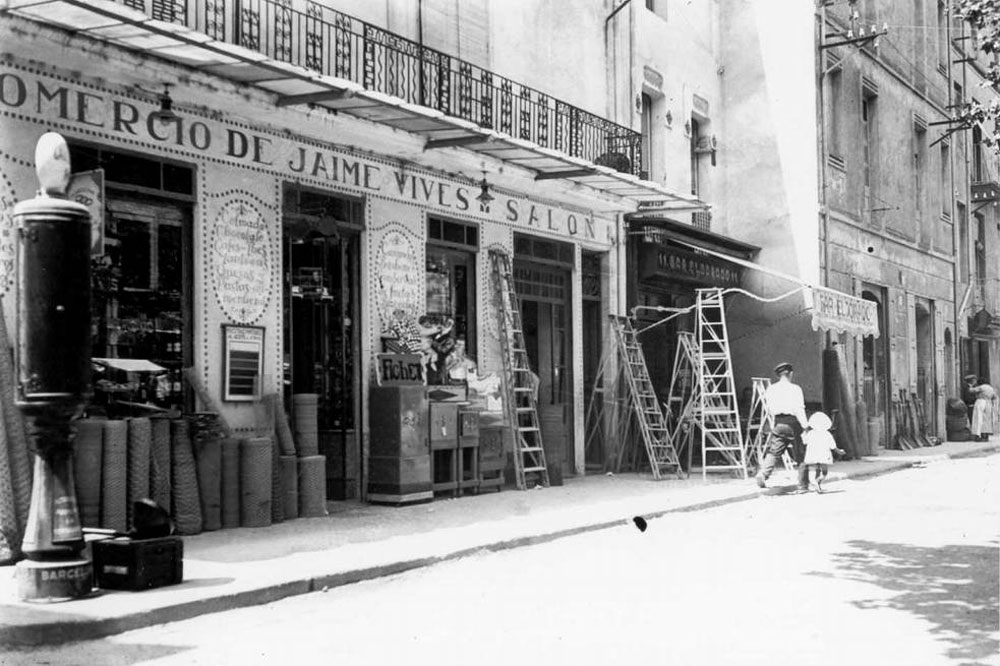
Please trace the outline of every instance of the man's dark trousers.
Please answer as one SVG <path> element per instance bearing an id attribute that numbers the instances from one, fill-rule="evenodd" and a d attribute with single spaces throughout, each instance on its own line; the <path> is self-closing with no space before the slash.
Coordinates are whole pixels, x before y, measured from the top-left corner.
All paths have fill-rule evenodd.
<path id="1" fill-rule="evenodd" d="M 809 485 L 808 468 L 803 464 L 805 449 L 801 436 L 803 429 L 797 418 L 793 415 L 785 414 L 780 414 L 773 417 L 774 424 L 784 424 L 792 428 L 795 436 L 791 443 L 791 457 L 797 464 L 797 484 L 799 489 L 808 490 Z M 765 470 L 768 466 L 767 454 L 762 465 L 765 478 L 769 477 L 777 458 L 781 456 L 784 447 L 775 456 L 775 460 L 770 464 L 770 468 Z"/>

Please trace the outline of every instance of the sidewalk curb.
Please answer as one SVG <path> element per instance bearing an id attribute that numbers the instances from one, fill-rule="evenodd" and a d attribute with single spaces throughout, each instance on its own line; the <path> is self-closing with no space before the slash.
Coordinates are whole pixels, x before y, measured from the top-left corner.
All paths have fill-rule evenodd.
<path id="1" fill-rule="evenodd" d="M 500 552 L 625 525 L 632 521 L 630 515 L 622 518 L 518 537 L 460 549 L 443 555 L 413 558 L 392 563 L 309 577 L 300 580 L 265 585 L 261 587 L 118 616 L 97 619 L 76 617 L 59 620 L 0 626 L 0 645 L 12 647 L 42 647 L 104 637 L 154 625 L 185 620 L 207 614 L 266 604 L 290 597 L 378 579 L 486 552 Z M 768 493 L 755 487 L 731 496 L 640 514 L 648 521 L 672 514 L 699 511 L 755 499 Z M 871 478 L 919 466 L 922 461 L 908 458 L 904 460 L 883 463 L 879 468 L 848 473 L 830 473 L 827 484 L 849 479 Z M 1000 450 L 998 446 L 946 455 L 945 460 L 993 454 Z M 796 483 L 768 487 L 768 491 L 786 492 L 795 488 Z M 941 461 L 939 457 L 933 456 L 926 461 Z"/>

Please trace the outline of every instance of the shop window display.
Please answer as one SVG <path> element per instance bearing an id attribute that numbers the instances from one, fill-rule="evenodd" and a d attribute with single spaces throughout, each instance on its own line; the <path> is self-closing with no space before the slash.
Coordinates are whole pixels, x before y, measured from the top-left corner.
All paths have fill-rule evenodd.
<path id="1" fill-rule="evenodd" d="M 149 409 L 185 408 L 183 369 L 189 357 L 185 313 L 189 308 L 185 291 L 187 236 L 190 232 L 194 169 L 90 146 L 71 145 L 71 158 L 75 172 L 102 170 L 104 186 L 103 232 L 92 253 L 92 349 L 95 394 L 90 411 L 104 411 L 110 416 L 135 415 Z"/>

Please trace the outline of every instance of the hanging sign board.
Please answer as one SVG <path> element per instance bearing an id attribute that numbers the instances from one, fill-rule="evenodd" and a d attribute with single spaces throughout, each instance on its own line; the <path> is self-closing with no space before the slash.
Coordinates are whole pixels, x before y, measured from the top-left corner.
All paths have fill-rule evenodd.
<path id="1" fill-rule="evenodd" d="M 379 385 L 386 386 L 422 385 L 425 383 L 424 376 L 424 358 L 419 354 L 377 354 L 377 369 Z"/>
<path id="2" fill-rule="evenodd" d="M 223 352 L 225 366 L 223 376 L 223 400 L 233 402 L 251 402 L 257 398 L 263 369 L 264 327 L 240 326 L 223 324 Z"/>
<path id="3" fill-rule="evenodd" d="M 805 289 L 806 305 L 812 309 L 812 329 L 817 330 L 827 330 L 839 333 L 845 333 L 855 336 L 870 336 L 879 337 L 878 312 L 876 302 L 863 299 L 830 289 L 815 286 Z"/>

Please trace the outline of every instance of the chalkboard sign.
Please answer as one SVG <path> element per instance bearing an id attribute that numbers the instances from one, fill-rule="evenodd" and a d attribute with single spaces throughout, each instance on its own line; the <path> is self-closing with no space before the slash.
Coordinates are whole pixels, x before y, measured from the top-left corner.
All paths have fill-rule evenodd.
<path id="1" fill-rule="evenodd" d="M 265 329 L 263 327 L 249 326 L 223 325 L 223 351 L 225 364 L 223 378 L 223 400 L 236 402 L 243 401 L 253 401 L 258 397 L 259 387 L 259 379 L 262 375 L 264 340 Z"/>

